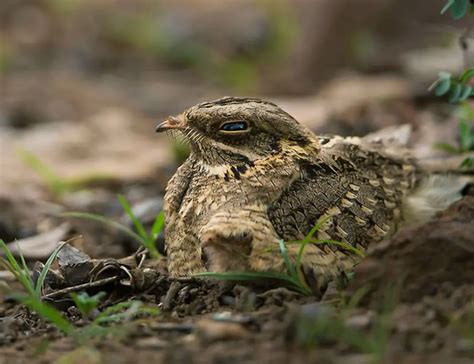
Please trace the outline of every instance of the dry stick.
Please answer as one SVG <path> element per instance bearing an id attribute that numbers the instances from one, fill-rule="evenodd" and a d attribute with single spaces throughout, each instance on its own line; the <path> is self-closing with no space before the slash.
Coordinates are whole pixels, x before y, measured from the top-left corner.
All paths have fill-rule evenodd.
<path id="1" fill-rule="evenodd" d="M 97 287 L 113 282 L 118 281 L 121 277 L 117 275 L 117 276 L 110 277 L 99 280 L 92 282 L 82 284 L 65 288 L 48 294 L 43 296 L 42 295 L 42 299 L 50 299 L 73 292 L 88 288 Z"/>
<path id="2" fill-rule="evenodd" d="M 161 331 L 176 331 L 186 333 L 190 333 L 194 330 L 195 326 L 194 324 L 178 323 L 155 323 L 151 326 L 152 330 Z"/>
<path id="3" fill-rule="evenodd" d="M 114 276 L 91 282 L 82 284 L 65 288 L 60 290 L 55 291 L 46 295 L 42 296 L 42 299 L 50 299 L 72 292 L 78 291 L 84 289 L 102 286 L 118 280 L 122 277 L 118 276 Z M 192 277 L 176 277 L 174 278 L 168 277 L 168 280 L 175 282 L 184 283 L 191 283 L 197 281 Z"/>
<path id="4" fill-rule="evenodd" d="M 163 301 L 162 306 L 163 311 L 170 311 L 172 307 L 172 303 L 174 300 L 178 292 L 182 286 L 179 282 L 172 282 L 170 286 Z"/>

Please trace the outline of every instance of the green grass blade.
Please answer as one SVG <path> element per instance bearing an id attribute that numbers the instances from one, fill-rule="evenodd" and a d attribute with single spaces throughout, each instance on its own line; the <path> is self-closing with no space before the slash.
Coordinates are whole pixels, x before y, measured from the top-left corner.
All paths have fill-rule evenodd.
<path id="1" fill-rule="evenodd" d="M 161 256 L 156 247 L 154 241 L 148 240 L 147 241 L 144 245 L 145 247 L 148 251 L 152 259 L 159 259 Z"/>
<path id="2" fill-rule="evenodd" d="M 295 283 L 288 275 L 280 273 L 274 272 L 243 272 L 225 272 L 221 273 L 213 272 L 204 272 L 195 274 L 194 277 L 203 278 L 213 278 L 221 280 L 240 281 L 262 280 L 269 279 L 282 280 L 291 283 Z"/>
<path id="3" fill-rule="evenodd" d="M 300 270 L 299 269 L 301 268 L 302 260 L 303 255 L 304 251 L 305 248 L 308 243 L 309 242 L 303 241 L 300 246 L 300 249 L 299 249 L 296 261 L 296 269 Z"/>
<path id="4" fill-rule="evenodd" d="M 161 211 L 156 217 L 153 224 L 150 235 L 153 240 L 154 241 L 157 237 L 159 233 L 163 230 L 165 219 L 164 211 Z"/>
<path id="5" fill-rule="evenodd" d="M 15 278 L 30 295 L 34 291 L 30 291 L 28 277 L 25 277 L 25 276 L 22 270 L 18 271 L 11 265 L 9 261 L 2 257 L 0 257 L 0 263 L 11 273 L 12 273 Z"/>
<path id="6" fill-rule="evenodd" d="M 303 240 L 304 241 L 309 242 L 309 240 L 311 240 L 313 236 L 322 226 L 324 224 L 332 217 L 330 216 L 327 216 L 320 218 Z"/>
<path id="7" fill-rule="evenodd" d="M 29 272 L 29 269 L 27 265 L 19 245 L 16 243 L 18 251 L 19 256 L 23 267 L 22 271 L 25 278 L 25 282 L 28 286 L 28 291 L 30 292 L 34 291 L 34 286 L 32 278 Z"/>
<path id="8" fill-rule="evenodd" d="M 48 166 L 42 161 L 34 154 L 26 150 L 20 149 L 22 150 L 18 150 L 18 154 L 22 161 L 39 175 L 51 191 L 56 194 L 59 195 L 63 193 L 67 190 L 66 184 L 62 178 L 58 175 Z"/>
<path id="9" fill-rule="evenodd" d="M 97 324 L 102 324 L 111 322 L 115 322 L 123 320 L 127 320 L 131 319 L 134 315 L 139 314 L 145 314 L 154 316 L 160 313 L 158 309 L 154 307 L 145 306 L 141 301 L 131 301 L 121 302 L 107 308 L 103 311 L 95 318 L 94 323 Z"/>
<path id="10" fill-rule="evenodd" d="M 7 244 L 1 239 L 0 240 L 0 245 L 8 261 L 12 268 L 13 269 L 18 272 L 22 270 L 21 269 L 18 263 L 11 252 L 8 248 Z"/>
<path id="11" fill-rule="evenodd" d="M 52 323 L 61 331 L 67 335 L 71 335 L 74 331 L 74 327 L 60 312 L 50 305 L 37 299 L 33 297 L 29 297 L 20 301 L 24 304 L 31 310 L 36 312 L 37 314 L 46 319 Z"/>
<path id="12" fill-rule="evenodd" d="M 300 282 L 294 280 L 293 278 L 286 274 L 275 272 L 264 272 L 266 271 L 259 272 L 246 271 L 242 272 L 225 272 L 221 273 L 213 272 L 204 272 L 193 275 L 193 277 L 200 278 L 210 278 L 227 281 L 251 281 L 266 280 L 271 279 L 281 281 L 287 283 L 290 287 L 299 292 L 303 294 L 308 295 L 312 293 L 310 289 L 305 289 L 305 287 L 301 286 Z"/>
<path id="13" fill-rule="evenodd" d="M 148 235 L 144 227 L 134 214 L 130 206 L 123 195 L 118 195 L 118 199 L 124 210 L 127 214 L 131 220 L 135 228 L 138 233 L 144 240 L 148 240 Z"/>
<path id="14" fill-rule="evenodd" d="M 312 292 L 311 288 L 306 283 L 303 273 L 301 269 L 301 256 L 299 265 L 295 265 L 291 262 L 285 242 L 281 239 L 279 242 L 280 251 L 288 270 L 288 272 L 294 283 L 297 287 L 299 291 L 306 295 L 310 295 Z M 302 252 L 305 246 L 302 246 L 299 251 L 302 257 Z"/>
<path id="15" fill-rule="evenodd" d="M 41 298 L 41 294 L 43 285 L 48 272 L 52 264 L 56 258 L 59 252 L 63 247 L 66 243 L 67 242 L 62 242 L 58 244 L 58 245 L 51 254 L 44 265 L 42 270 L 39 275 L 38 279 L 36 283 L 35 292 L 37 299 Z"/>
<path id="16" fill-rule="evenodd" d="M 279 244 L 280 252 L 283 258 L 289 274 L 292 278 L 297 280 L 298 276 L 295 267 L 291 261 L 290 257 L 289 257 L 287 248 L 284 241 L 283 240 L 279 240 Z"/>
<path id="17" fill-rule="evenodd" d="M 326 217 L 321 217 L 305 237 L 302 241 L 301 244 L 300 249 L 299 249 L 296 261 L 296 269 L 299 270 L 301 266 L 302 262 L 303 253 L 306 246 L 311 240 L 316 232 L 320 230 L 320 228 L 332 217 L 328 216 L 324 216 Z"/>
<path id="18" fill-rule="evenodd" d="M 459 154 L 462 152 L 461 149 L 455 146 L 448 143 L 436 143 L 432 146 L 435 148 L 439 150 L 441 150 L 451 154 Z"/>
<path id="19" fill-rule="evenodd" d="M 6 257 L 6 261 L 3 257 L 1 260 L 4 266 L 10 271 L 29 294 L 34 294 L 34 288 L 32 280 L 22 254 L 20 251 L 20 256 L 22 260 L 23 264 L 23 269 L 19 264 L 9 249 L 7 245 L 4 241 L 0 239 L 0 246 Z"/>
<path id="20" fill-rule="evenodd" d="M 141 236 L 137 234 L 126 226 L 108 218 L 96 214 L 81 212 L 67 212 L 60 214 L 60 216 L 76 218 L 90 220 L 102 223 L 112 227 L 128 235 L 129 237 L 146 246 L 146 241 Z"/>
<path id="21" fill-rule="evenodd" d="M 162 230 L 164 226 L 164 213 L 162 210 L 156 217 L 147 240 L 146 248 L 147 248 L 149 252 L 151 257 L 155 259 L 159 259 L 161 256 L 156 247 L 155 242 L 158 235 Z"/>
<path id="22" fill-rule="evenodd" d="M 365 257 L 364 253 L 362 252 L 358 249 L 347 243 L 329 239 L 315 239 L 317 240 L 312 240 L 311 243 L 318 245 L 318 244 L 323 245 L 334 245 L 342 248 L 363 258 Z"/>

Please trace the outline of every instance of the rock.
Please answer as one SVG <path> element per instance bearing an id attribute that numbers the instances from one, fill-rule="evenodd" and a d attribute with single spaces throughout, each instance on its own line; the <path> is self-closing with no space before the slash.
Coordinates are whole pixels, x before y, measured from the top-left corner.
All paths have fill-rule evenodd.
<path id="1" fill-rule="evenodd" d="M 375 312 L 370 310 L 361 314 L 354 315 L 348 318 L 345 322 L 346 326 L 352 329 L 359 330 L 361 330 L 368 329 L 373 322 L 376 316 Z"/>
<path id="2" fill-rule="evenodd" d="M 324 331 L 327 326 L 332 324 L 336 317 L 336 312 L 330 305 L 317 302 L 309 304 L 291 306 L 286 319 L 285 330 L 285 338 L 288 343 L 305 347 L 314 345 L 320 329 Z"/>
<path id="3" fill-rule="evenodd" d="M 157 337 L 151 336 L 153 337 L 140 338 L 142 339 L 137 340 L 136 345 L 138 348 L 152 350 L 163 349 L 169 346 L 169 344 L 164 340 Z"/>
<path id="4" fill-rule="evenodd" d="M 89 274 L 94 266 L 89 256 L 76 248 L 66 244 L 59 252 L 57 256 L 59 267 L 67 283 L 71 286 L 87 282 L 90 278 Z"/>
<path id="5" fill-rule="evenodd" d="M 239 339 L 244 337 L 248 335 L 249 331 L 240 324 L 232 322 L 224 321 L 217 321 L 206 319 L 202 319 L 196 323 L 195 330 L 196 328 L 196 334 L 199 339 L 205 342 L 213 342 L 223 340 Z"/>
<path id="6" fill-rule="evenodd" d="M 464 198 L 450 206 L 447 210 L 437 215 L 432 221 L 420 226 L 403 228 L 390 239 L 383 242 L 369 251 L 366 258 L 356 267 L 354 278 L 349 287 L 349 292 L 354 292 L 368 285 L 377 288 L 377 296 L 384 295 L 389 287 L 396 283 L 400 300 L 407 302 L 418 302 L 423 296 L 436 294 L 443 287 L 450 286 L 454 289 L 465 284 L 474 284 L 474 196 L 465 196 Z"/>

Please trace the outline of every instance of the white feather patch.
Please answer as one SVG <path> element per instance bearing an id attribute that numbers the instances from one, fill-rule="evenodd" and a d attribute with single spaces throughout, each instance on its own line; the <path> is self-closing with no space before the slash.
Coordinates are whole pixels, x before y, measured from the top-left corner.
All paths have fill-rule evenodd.
<path id="1" fill-rule="evenodd" d="M 404 219 L 406 223 L 419 223 L 427 221 L 434 216 L 436 212 L 444 210 L 450 205 L 462 197 L 461 193 L 464 187 L 469 183 L 473 183 L 474 179 L 472 176 L 444 175 L 437 174 L 429 176 L 422 180 L 418 187 L 406 197 L 402 207 L 403 209 Z"/>

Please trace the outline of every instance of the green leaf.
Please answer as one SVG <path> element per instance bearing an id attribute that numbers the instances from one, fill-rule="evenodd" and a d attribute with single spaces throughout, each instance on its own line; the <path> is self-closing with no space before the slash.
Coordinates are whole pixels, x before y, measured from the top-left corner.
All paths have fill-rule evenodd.
<path id="1" fill-rule="evenodd" d="M 458 20 L 462 18 L 468 11 L 470 7 L 470 5 L 469 0 L 454 0 L 453 4 L 450 7 L 451 15 L 453 19 Z"/>
<path id="2" fill-rule="evenodd" d="M 459 98 L 462 91 L 462 86 L 459 84 L 455 84 L 452 89 L 451 89 L 449 98 L 449 102 L 452 103 L 459 101 Z"/>
<path id="3" fill-rule="evenodd" d="M 76 293 L 74 291 L 71 296 L 76 306 L 81 313 L 84 319 L 88 318 L 93 310 L 97 308 L 99 304 L 102 299 L 106 294 L 105 292 L 100 292 L 95 295 L 89 296 L 87 292 Z"/>
<path id="4" fill-rule="evenodd" d="M 465 85 L 463 86 L 462 87 L 462 91 L 459 97 L 459 100 L 460 102 L 466 100 L 470 95 L 472 91 L 473 87 L 469 85 Z"/>
<path id="5" fill-rule="evenodd" d="M 474 157 L 467 157 L 461 162 L 460 167 L 463 168 L 469 168 L 474 167 Z"/>
<path id="6" fill-rule="evenodd" d="M 135 228 L 138 233 L 144 240 L 148 240 L 148 234 L 147 234 L 145 229 L 141 223 L 137 218 L 133 212 L 130 206 L 123 195 L 118 195 L 118 199 L 124 210 L 127 214 L 131 220 Z"/>
<path id="7" fill-rule="evenodd" d="M 443 14 L 454 4 L 455 0 L 448 0 L 444 7 L 442 9 L 440 13 L 441 14 Z"/>
<path id="8" fill-rule="evenodd" d="M 451 79 L 449 78 L 441 78 L 437 80 L 434 87 L 434 92 L 436 96 L 442 96 L 446 94 L 449 90 L 451 85 Z"/>
<path id="9" fill-rule="evenodd" d="M 470 69 L 466 69 L 459 77 L 459 82 L 464 83 L 468 82 L 473 76 L 474 78 L 474 68 L 468 68 Z"/>

